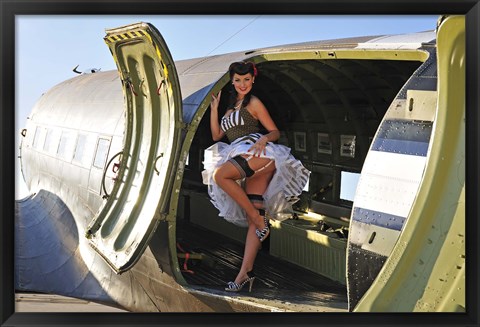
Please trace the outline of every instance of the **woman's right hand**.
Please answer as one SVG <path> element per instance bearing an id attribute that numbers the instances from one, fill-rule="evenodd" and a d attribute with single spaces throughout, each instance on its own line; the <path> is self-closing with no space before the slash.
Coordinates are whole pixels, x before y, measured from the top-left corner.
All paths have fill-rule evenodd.
<path id="1" fill-rule="evenodd" d="M 211 107 L 210 122 L 211 131 L 213 140 L 216 141 L 220 140 L 224 135 L 224 132 L 221 130 L 220 125 L 218 119 L 218 108 L 220 100 L 221 92 L 220 90 L 217 96 L 215 96 L 212 92 L 212 100 L 210 106 Z"/>
<path id="2" fill-rule="evenodd" d="M 212 100 L 210 106 L 213 111 L 217 111 L 218 113 L 218 108 L 220 100 L 221 92 L 221 90 L 220 90 L 216 97 L 212 92 Z"/>

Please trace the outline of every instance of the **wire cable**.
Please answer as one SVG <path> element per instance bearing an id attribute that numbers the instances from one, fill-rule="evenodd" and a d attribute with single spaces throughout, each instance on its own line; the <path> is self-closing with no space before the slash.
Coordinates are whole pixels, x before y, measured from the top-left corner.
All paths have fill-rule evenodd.
<path id="1" fill-rule="evenodd" d="M 212 50 L 207 54 L 205 55 L 208 56 L 223 45 L 238 34 L 253 23 L 254 22 L 262 16 L 263 15 L 258 15 L 243 27 L 235 33 L 229 37 L 224 41 Z"/>

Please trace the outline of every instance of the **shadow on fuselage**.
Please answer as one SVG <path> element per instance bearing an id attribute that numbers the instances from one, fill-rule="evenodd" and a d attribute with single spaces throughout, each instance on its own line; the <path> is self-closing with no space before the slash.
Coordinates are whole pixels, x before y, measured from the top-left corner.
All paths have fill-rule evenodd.
<path id="1" fill-rule="evenodd" d="M 36 194 L 19 201 L 15 201 L 15 245 L 14 249 L 15 261 L 15 290 L 20 291 L 34 291 L 86 299 L 112 304 L 112 300 L 95 276 L 91 272 L 90 267 L 97 260 L 92 254 L 90 262 L 86 262 L 86 249 L 82 250 L 81 246 L 87 246 L 80 243 L 79 231 L 75 220 L 70 210 L 58 196 L 42 189 Z"/>

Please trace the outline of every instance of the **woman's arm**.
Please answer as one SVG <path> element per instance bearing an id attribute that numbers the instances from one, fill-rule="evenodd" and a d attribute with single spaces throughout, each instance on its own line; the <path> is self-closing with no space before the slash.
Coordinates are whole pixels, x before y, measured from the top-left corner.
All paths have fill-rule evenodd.
<path id="1" fill-rule="evenodd" d="M 220 90 L 216 98 L 214 94 L 212 94 L 212 101 L 210 105 L 211 110 L 210 119 L 210 124 L 213 141 L 217 141 L 221 139 L 222 139 L 225 133 L 221 130 L 220 125 L 218 121 L 218 108 L 220 100 L 221 92 Z"/>

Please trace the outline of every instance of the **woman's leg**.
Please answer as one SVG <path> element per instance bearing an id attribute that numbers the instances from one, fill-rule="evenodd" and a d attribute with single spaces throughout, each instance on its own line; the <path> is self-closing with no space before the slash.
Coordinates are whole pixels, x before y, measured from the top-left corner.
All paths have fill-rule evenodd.
<path id="1" fill-rule="evenodd" d="M 226 162 L 215 170 L 213 177 L 218 186 L 221 188 L 235 201 L 245 210 L 249 224 L 252 223 L 257 229 L 262 230 L 265 226 L 263 218 L 259 214 L 258 210 L 250 201 L 247 196 L 245 191 L 235 181 L 241 178 L 240 172 L 238 170 L 231 162 Z M 255 174 L 246 180 L 253 179 L 254 183 L 259 183 L 259 185 L 267 185 L 275 168 L 275 164 L 271 164 L 260 172 Z M 272 160 L 265 158 L 252 158 L 248 163 L 251 169 L 256 170 L 266 166 Z M 268 181 L 261 181 L 263 176 L 268 179 Z M 265 187 L 262 192 L 256 194 L 263 194 Z M 261 182 L 255 182 L 258 178 Z"/>
<path id="2" fill-rule="evenodd" d="M 253 267 L 258 251 L 261 247 L 261 243 L 256 234 L 256 228 L 253 224 L 249 224 L 246 239 L 244 251 L 244 255 L 242 261 L 240 269 L 235 279 L 234 283 L 240 284 L 248 277 L 247 273 L 253 270 Z"/>
<path id="3" fill-rule="evenodd" d="M 261 246 L 261 243 L 256 234 L 256 225 L 249 223 L 245 245 L 244 254 L 240 270 L 235 280 L 235 283 L 239 284 L 247 278 L 247 273 L 252 271 L 256 256 Z M 254 194 L 263 195 L 274 173 L 274 168 L 264 173 L 263 171 L 256 174 L 246 180 L 245 190 L 247 194 Z M 263 209 L 264 207 L 263 202 L 257 201 L 252 201 L 253 206 L 258 209 Z"/>

